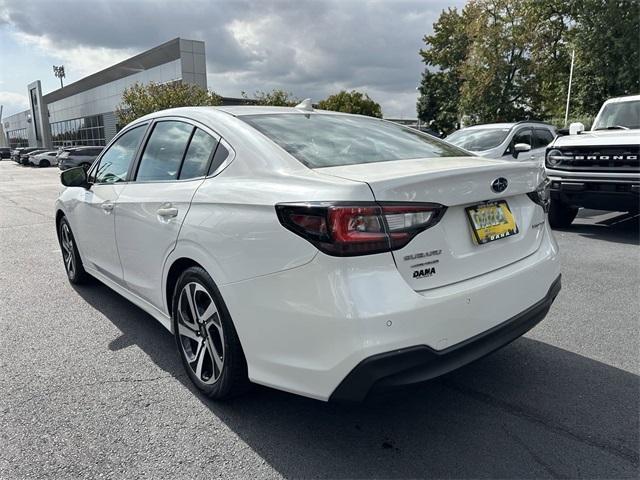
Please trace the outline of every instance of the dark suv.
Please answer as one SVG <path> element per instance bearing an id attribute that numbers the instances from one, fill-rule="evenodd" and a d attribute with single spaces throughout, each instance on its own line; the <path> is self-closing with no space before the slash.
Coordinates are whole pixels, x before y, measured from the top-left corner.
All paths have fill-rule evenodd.
<path id="1" fill-rule="evenodd" d="M 65 147 L 58 157 L 60 170 L 64 170 L 75 167 L 81 166 L 87 170 L 96 158 L 102 151 L 105 148 L 101 146 L 83 146 L 79 147 Z"/>

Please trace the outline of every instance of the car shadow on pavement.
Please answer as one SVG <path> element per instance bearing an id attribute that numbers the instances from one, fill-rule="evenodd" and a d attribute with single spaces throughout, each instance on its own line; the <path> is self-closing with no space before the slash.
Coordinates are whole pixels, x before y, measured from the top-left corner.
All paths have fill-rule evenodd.
<path id="1" fill-rule="evenodd" d="M 258 386 L 244 396 L 222 403 L 214 402 L 199 393 L 185 375 L 171 334 L 154 319 L 103 285 L 96 283 L 75 289 L 87 302 L 106 316 L 123 334 L 108 346 L 114 351 L 134 344 L 141 349 L 162 369 L 172 375 L 196 396 L 253 450 L 284 477 L 307 478 L 404 478 L 427 477 L 454 478 L 612 478 L 637 477 L 639 463 L 638 448 L 639 443 L 638 400 L 640 381 L 639 376 L 530 338 L 522 338 L 492 355 L 448 375 L 420 386 L 373 398 L 360 405 L 339 405 L 320 402 Z"/>
<path id="2" fill-rule="evenodd" d="M 583 237 L 597 239 L 617 243 L 640 245 L 640 214 L 622 213 L 623 214 L 594 223 L 580 223 L 578 220 L 568 227 L 554 229 L 563 232 L 572 232 L 577 233 Z M 581 210 L 578 218 L 589 219 L 602 214 L 602 211 L 597 211 L 589 210 L 583 214 Z M 594 215 L 592 212 L 598 212 Z"/>

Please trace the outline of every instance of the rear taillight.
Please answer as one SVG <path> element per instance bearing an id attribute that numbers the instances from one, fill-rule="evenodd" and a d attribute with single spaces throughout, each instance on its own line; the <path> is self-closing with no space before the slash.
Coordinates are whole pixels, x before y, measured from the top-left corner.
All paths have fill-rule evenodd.
<path id="1" fill-rule="evenodd" d="M 277 215 L 283 226 L 309 241 L 326 254 L 337 256 L 348 256 L 372 254 L 394 250 L 404 247 L 420 232 L 436 224 L 447 208 L 439 204 L 423 203 L 406 204 L 394 203 L 336 203 L 318 202 L 299 204 L 276 204 Z"/>
<path id="2" fill-rule="evenodd" d="M 543 181 L 539 184 L 535 191 L 527 193 L 527 194 L 532 201 L 542 207 L 545 213 L 549 212 L 550 202 L 550 189 L 551 181 L 545 177 Z"/>

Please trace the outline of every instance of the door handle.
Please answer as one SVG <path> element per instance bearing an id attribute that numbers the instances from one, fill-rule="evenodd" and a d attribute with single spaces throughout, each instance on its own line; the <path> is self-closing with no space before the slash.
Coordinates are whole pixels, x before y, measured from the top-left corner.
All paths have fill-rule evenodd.
<path id="1" fill-rule="evenodd" d="M 112 210 L 113 212 L 114 207 L 114 203 L 110 201 L 105 201 L 100 205 L 103 210 L 105 213 L 106 214 L 110 214 Z"/>
<path id="2" fill-rule="evenodd" d="M 178 214 L 178 209 L 169 205 L 167 205 L 162 207 L 157 210 L 157 215 L 163 218 L 173 218 L 177 216 Z"/>

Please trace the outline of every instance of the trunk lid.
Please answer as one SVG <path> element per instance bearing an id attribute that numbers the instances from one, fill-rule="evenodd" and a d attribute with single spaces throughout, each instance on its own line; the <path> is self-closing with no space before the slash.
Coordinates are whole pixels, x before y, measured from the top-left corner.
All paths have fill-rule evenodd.
<path id="1" fill-rule="evenodd" d="M 395 262 L 401 274 L 414 290 L 421 291 L 446 285 L 484 274 L 510 264 L 532 254 L 539 248 L 543 233 L 544 211 L 525 194 L 535 190 L 542 180 L 543 171 L 536 162 L 511 162 L 474 157 L 443 158 L 395 161 L 322 168 L 314 170 L 318 173 L 368 183 L 377 202 L 434 202 L 448 207 L 438 224 L 420 233 L 404 247 L 393 252 Z M 480 245 L 475 239 L 465 208 L 493 201 L 506 201 L 518 228 L 518 234 Z M 498 177 L 507 179 L 508 187 L 501 193 L 493 192 L 491 185 Z"/>

